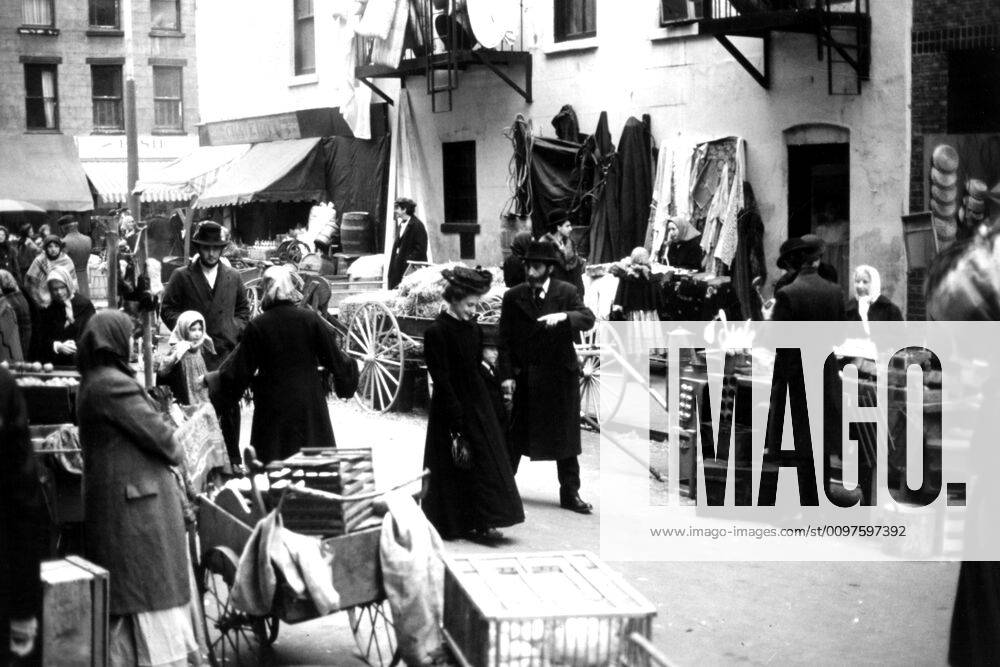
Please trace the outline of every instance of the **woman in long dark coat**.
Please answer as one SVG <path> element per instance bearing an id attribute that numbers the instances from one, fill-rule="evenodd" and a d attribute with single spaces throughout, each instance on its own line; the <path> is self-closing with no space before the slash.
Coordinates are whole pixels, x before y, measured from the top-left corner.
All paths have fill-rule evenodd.
<path id="1" fill-rule="evenodd" d="M 497 529 L 524 522 L 522 503 L 514 478 L 504 434 L 489 391 L 479 370 L 482 358 L 483 338 L 481 329 L 472 318 L 480 296 L 490 289 L 489 273 L 459 267 L 444 272 L 449 283 L 444 295 L 448 307 L 426 331 L 424 342 L 425 361 L 434 383 L 425 445 L 424 466 L 431 472 L 428 492 L 422 506 L 426 515 L 444 539 L 467 537 L 480 541 L 493 542 L 504 537 Z M 452 442 L 457 435 L 468 445 L 471 468 L 460 469 L 453 459 Z"/>
<path id="2" fill-rule="evenodd" d="M 95 314 L 95 308 L 90 300 L 75 292 L 75 279 L 64 267 L 56 267 L 47 275 L 47 289 L 51 296 L 51 303 L 37 313 L 37 323 L 33 333 L 33 361 L 48 362 L 58 366 L 73 366 L 76 362 L 76 352 L 77 344 L 89 320 Z"/>
<path id="3" fill-rule="evenodd" d="M 110 572 L 111 664 L 185 665 L 189 652 L 197 650 L 188 605 L 191 595 L 181 489 L 170 467 L 181 464 L 183 457 L 181 446 L 128 365 L 133 321 L 120 311 L 106 310 L 93 316 L 79 343 L 79 366 L 82 376 L 77 408 L 84 467 L 85 550 L 87 558 Z"/>
<path id="4" fill-rule="evenodd" d="M 250 387 L 253 396 L 254 412 L 250 440 L 260 460 L 265 463 L 289 457 L 304 447 L 334 447 L 335 441 L 320 366 L 336 374 L 346 359 L 337 348 L 328 326 L 315 311 L 300 307 L 302 280 L 286 266 L 268 268 L 264 275 L 263 313 L 247 325 L 240 343 L 219 369 L 219 389 L 227 396 L 237 399 Z M 210 387 L 216 387 L 210 373 Z"/>

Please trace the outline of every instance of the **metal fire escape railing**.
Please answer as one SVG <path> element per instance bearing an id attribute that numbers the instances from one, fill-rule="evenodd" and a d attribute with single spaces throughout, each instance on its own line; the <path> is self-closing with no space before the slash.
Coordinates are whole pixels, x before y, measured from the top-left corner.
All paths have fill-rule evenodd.
<path id="1" fill-rule="evenodd" d="M 770 67 L 771 33 L 776 32 L 791 32 L 815 35 L 817 42 L 817 59 L 827 61 L 828 94 L 861 94 L 862 82 L 869 80 L 871 24 L 869 0 L 701 0 L 700 34 L 713 35 L 717 40 L 762 87 L 769 88 L 771 81 Z M 763 71 L 757 68 L 730 40 L 729 36 L 755 37 L 763 39 Z M 840 87 L 836 84 L 845 70 L 851 72 L 853 86 Z"/>

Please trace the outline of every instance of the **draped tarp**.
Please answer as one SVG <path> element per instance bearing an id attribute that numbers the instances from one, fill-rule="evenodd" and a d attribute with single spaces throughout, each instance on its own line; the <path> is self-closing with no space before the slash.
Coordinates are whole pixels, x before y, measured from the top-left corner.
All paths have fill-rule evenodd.
<path id="1" fill-rule="evenodd" d="M 602 261 L 615 261 L 629 254 L 634 248 L 645 244 L 646 228 L 649 221 L 653 182 L 652 138 L 648 126 L 634 117 L 627 121 L 618 144 L 617 173 L 617 183 L 609 180 L 609 187 L 618 187 L 618 217 L 617 226 L 609 226 L 608 230 L 611 243 L 611 255 Z"/>
<path id="2" fill-rule="evenodd" d="M 532 193 L 532 228 L 536 237 L 545 233 L 549 213 L 555 209 L 562 209 L 572 213 L 578 190 L 578 184 L 574 173 L 581 144 L 561 140 L 536 137 L 532 141 L 530 174 Z M 588 224 L 585 219 L 573 224 Z"/>
<path id="3" fill-rule="evenodd" d="M 352 211 L 365 211 L 371 215 L 377 229 L 381 229 L 385 214 L 390 142 L 389 135 L 371 140 L 362 140 L 345 137 L 325 137 L 321 144 L 323 155 L 327 201 L 333 201 L 339 216 Z"/>

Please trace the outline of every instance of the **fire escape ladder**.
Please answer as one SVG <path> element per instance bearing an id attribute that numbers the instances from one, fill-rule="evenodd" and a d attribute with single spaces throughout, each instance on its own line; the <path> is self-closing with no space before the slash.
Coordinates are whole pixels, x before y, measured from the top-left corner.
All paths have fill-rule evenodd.
<path id="1" fill-rule="evenodd" d="M 848 24 L 835 24 L 831 19 L 833 15 L 829 9 L 829 0 L 827 0 L 827 8 L 818 38 L 825 48 L 826 52 L 828 79 L 828 94 L 833 95 L 860 95 L 862 91 L 862 83 L 870 78 L 870 29 L 867 0 L 862 8 L 862 0 L 855 0 L 854 21 Z M 843 79 L 853 79 L 853 86 Z M 836 85 L 841 81 L 844 85 Z"/>
<path id="2" fill-rule="evenodd" d="M 448 0 L 444 9 L 436 11 L 431 0 L 424 0 L 426 15 L 430 18 L 426 23 L 425 43 L 428 47 L 428 52 L 425 58 L 425 76 L 427 92 L 431 97 L 433 113 L 451 111 L 453 104 L 453 91 L 458 88 L 458 66 L 456 55 L 458 44 L 457 21 L 449 19 L 455 14 L 454 0 Z M 434 29 L 435 17 L 446 16 L 448 28 L 443 41 L 443 53 L 434 53 L 433 45 L 435 44 Z M 444 98 L 439 103 L 439 96 Z"/>

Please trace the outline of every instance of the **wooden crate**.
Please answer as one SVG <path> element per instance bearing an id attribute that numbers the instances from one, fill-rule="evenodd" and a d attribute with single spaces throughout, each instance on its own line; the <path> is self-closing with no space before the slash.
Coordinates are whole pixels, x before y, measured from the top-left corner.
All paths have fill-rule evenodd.
<path id="1" fill-rule="evenodd" d="M 329 537 L 346 534 L 368 526 L 375 522 L 373 514 L 373 498 L 354 499 L 346 498 L 339 500 L 289 493 L 282 499 L 290 485 L 302 485 L 307 488 L 346 497 L 375 492 L 375 484 L 371 449 L 304 448 L 294 456 L 268 465 L 267 473 L 269 484 L 268 497 L 273 507 L 281 503 L 281 514 L 286 528 L 303 534 Z"/>
<path id="2" fill-rule="evenodd" d="M 43 592 L 43 607 L 40 640 L 42 664 L 70 667 L 102 667 L 107 664 L 109 591 L 107 571 L 79 557 L 70 556 L 65 559 L 43 562 L 40 567 Z"/>
<path id="3" fill-rule="evenodd" d="M 649 665 L 649 656 L 637 650 L 629 638 L 633 632 L 650 639 L 655 607 L 592 553 L 579 551 L 501 555 L 463 555 L 446 559 L 444 622 L 445 638 L 461 665 L 480 667 L 495 667 L 549 665 L 595 666 L 600 665 Z"/>

